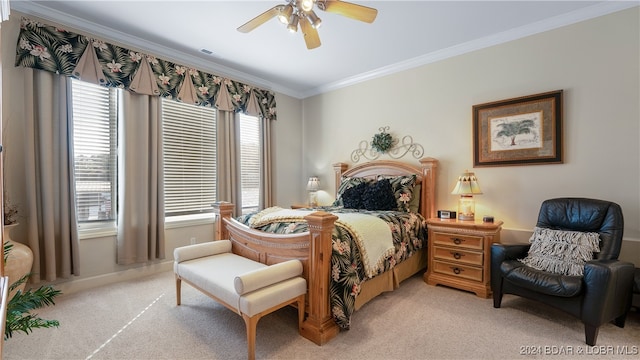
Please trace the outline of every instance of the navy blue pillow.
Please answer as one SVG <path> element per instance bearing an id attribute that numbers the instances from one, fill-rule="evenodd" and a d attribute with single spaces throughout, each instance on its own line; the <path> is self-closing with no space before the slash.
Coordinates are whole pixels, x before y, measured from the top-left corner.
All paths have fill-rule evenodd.
<path id="1" fill-rule="evenodd" d="M 364 208 L 362 200 L 364 193 L 368 187 L 369 183 L 361 183 L 357 185 L 347 189 L 343 192 L 342 199 L 343 204 L 344 208 L 358 209 L 362 209 Z"/>
<path id="2" fill-rule="evenodd" d="M 391 185 L 389 179 L 384 179 L 376 182 L 367 187 L 362 196 L 362 203 L 366 210 L 397 210 L 397 202 Z"/>

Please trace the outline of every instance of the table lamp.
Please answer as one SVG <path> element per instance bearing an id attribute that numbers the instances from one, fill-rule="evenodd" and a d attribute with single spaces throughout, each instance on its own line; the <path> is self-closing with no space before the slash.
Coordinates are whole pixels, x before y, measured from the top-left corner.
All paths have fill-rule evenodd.
<path id="1" fill-rule="evenodd" d="M 451 194 L 460 195 L 460 198 L 458 204 L 458 220 L 473 221 L 475 212 L 475 201 L 472 195 L 482 194 L 482 193 L 474 173 L 466 171 L 458 177 L 457 183 Z"/>
<path id="2" fill-rule="evenodd" d="M 309 192 L 309 206 L 312 207 L 317 207 L 318 204 L 317 199 L 317 192 L 319 189 L 319 179 L 316 177 L 310 177 L 308 182 L 307 185 L 307 189 Z"/>

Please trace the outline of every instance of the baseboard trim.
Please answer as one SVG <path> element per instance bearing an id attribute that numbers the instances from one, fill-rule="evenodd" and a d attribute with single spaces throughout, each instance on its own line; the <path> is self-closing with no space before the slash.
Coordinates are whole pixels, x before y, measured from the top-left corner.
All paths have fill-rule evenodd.
<path id="1" fill-rule="evenodd" d="M 58 290 L 62 291 L 63 296 L 90 289 L 97 287 L 148 276 L 167 271 L 171 271 L 173 267 L 173 260 L 170 260 L 161 262 L 150 264 L 126 270 L 89 277 L 61 281 L 53 284 Z M 640 241 L 637 239 L 624 239 L 620 259 L 633 262 L 636 266 L 640 266 Z M 532 230 L 507 229 L 503 229 L 501 238 L 501 242 L 509 244 L 520 243 L 528 243 L 528 240 L 532 233 Z"/>
<path id="2" fill-rule="evenodd" d="M 115 283 L 153 275 L 161 272 L 170 271 L 173 267 L 173 260 L 143 266 L 136 268 L 92 277 L 82 278 L 54 284 L 55 288 L 62 292 L 62 296 L 72 294 L 77 292 Z"/>

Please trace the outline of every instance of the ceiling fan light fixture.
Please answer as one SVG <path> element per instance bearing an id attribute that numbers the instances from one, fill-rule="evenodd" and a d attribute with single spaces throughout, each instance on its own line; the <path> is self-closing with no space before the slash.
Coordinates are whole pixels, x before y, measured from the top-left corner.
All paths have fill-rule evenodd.
<path id="1" fill-rule="evenodd" d="M 297 32 L 299 27 L 308 50 L 318 48 L 321 44 L 318 32 L 318 29 L 323 21 L 314 13 L 314 7 L 326 12 L 340 15 L 367 23 L 372 23 L 376 18 L 378 11 L 374 8 L 356 4 L 345 1 L 333 0 L 281 0 L 283 3 L 276 5 L 261 13 L 236 29 L 243 33 L 249 33 L 259 26 L 276 17 L 285 25 L 288 31 L 293 33 Z"/>
<path id="2" fill-rule="evenodd" d="M 291 16 L 293 13 L 293 7 L 290 3 L 282 8 L 278 16 L 279 21 L 283 23 L 284 24 L 289 24 Z"/>
<path id="3" fill-rule="evenodd" d="M 292 14 L 291 18 L 290 16 L 290 21 L 288 25 L 287 24 L 287 29 L 292 33 L 293 33 L 297 32 L 299 20 L 299 18 L 297 14 Z"/>
<path id="4" fill-rule="evenodd" d="M 320 26 L 322 22 L 322 20 L 316 15 L 314 11 L 310 11 L 305 13 L 306 17 L 309 21 L 311 25 L 314 29 L 318 29 Z"/>
<path id="5" fill-rule="evenodd" d="M 313 7 L 314 3 L 314 0 L 300 0 L 299 3 L 300 8 L 304 11 L 307 12 L 311 11 Z"/>

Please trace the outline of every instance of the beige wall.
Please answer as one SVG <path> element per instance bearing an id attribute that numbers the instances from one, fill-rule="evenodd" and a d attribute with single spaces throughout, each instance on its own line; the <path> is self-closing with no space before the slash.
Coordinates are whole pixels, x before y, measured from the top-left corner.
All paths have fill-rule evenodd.
<path id="1" fill-rule="evenodd" d="M 558 89 L 565 90 L 564 137 L 565 163 L 560 165 L 474 168 L 485 194 L 478 197 L 477 214 L 490 214 L 505 221 L 504 241 L 524 241 L 534 224 L 540 201 L 553 196 L 588 196 L 608 199 L 621 203 L 626 217 L 625 242 L 622 257 L 640 264 L 640 176 L 639 8 L 615 14 L 449 59 L 303 100 L 277 94 L 278 120 L 273 124 L 274 186 L 276 204 L 284 206 L 305 201 L 304 185 L 309 175 L 319 175 L 323 190 L 334 193 L 331 163 L 342 161 L 349 162 L 351 152 L 357 147 L 360 140 L 369 140 L 379 127 L 388 125 L 395 136 L 410 135 L 425 148 L 426 155 L 438 158 L 440 162 L 437 203 L 439 209 L 455 209 L 456 197 L 449 194 L 458 175 L 466 169 L 472 169 L 471 126 L 471 105 Z M 81 240 L 81 275 L 60 285 L 67 292 L 170 268 L 173 248 L 187 244 L 192 236 L 200 243 L 213 237 L 212 224 L 167 228 L 167 261 L 123 267 L 115 264 L 115 238 L 109 237 Z M 12 20 L 2 24 L 2 105 L 7 191 L 12 200 L 20 206 L 25 200 L 21 147 L 25 135 L 21 120 L 23 110 L 21 76 L 21 69 L 13 67 L 19 15 L 12 13 Z M 24 230 L 19 228 L 15 239 L 24 241 Z"/>
<path id="2" fill-rule="evenodd" d="M 274 198 L 275 205 L 286 206 L 297 203 L 305 199 L 299 196 L 306 184 L 302 170 L 302 128 L 303 124 L 302 119 L 302 101 L 283 95 L 277 94 L 276 97 L 278 113 L 278 120 L 272 123 L 272 144 L 274 153 L 273 176 Z"/>
<path id="3" fill-rule="evenodd" d="M 325 186 L 333 188 L 330 163 L 338 161 L 350 161 L 350 155 L 361 140 L 370 140 L 379 127 L 388 125 L 396 137 L 410 135 L 425 148 L 425 155 L 440 159 L 440 171 L 437 181 L 437 208 L 456 210 L 456 196 L 450 194 L 458 175 L 466 169 L 475 170 L 484 194 L 477 197 L 477 215 L 490 214 L 505 222 L 504 241 L 526 241 L 528 233 L 534 226 L 540 204 L 544 199 L 561 196 L 582 196 L 612 200 L 622 205 L 626 220 L 625 239 L 636 241 L 640 238 L 640 105 L 639 10 L 632 9 L 467 54 L 309 98 L 304 100 L 304 157 L 306 174 L 319 173 Z M 564 89 L 564 164 L 548 165 L 473 168 L 472 147 L 472 105 L 549 91 Z M 640 251 L 635 250 L 632 256 L 640 266 Z"/>

